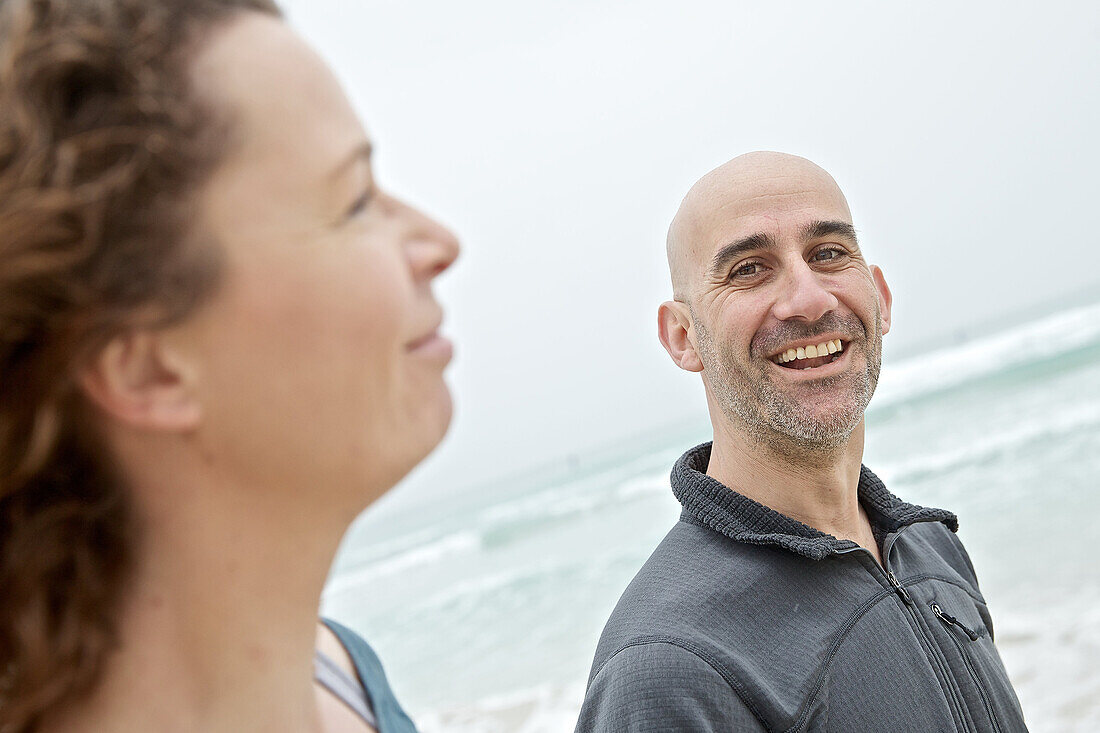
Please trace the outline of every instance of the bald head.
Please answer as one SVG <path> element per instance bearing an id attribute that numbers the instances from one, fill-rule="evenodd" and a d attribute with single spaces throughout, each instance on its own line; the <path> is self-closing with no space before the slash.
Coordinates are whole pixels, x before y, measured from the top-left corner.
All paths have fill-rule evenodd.
<path id="1" fill-rule="evenodd" d="M 851 223 L 851 215 L 845 197 L 831 176 L 819 166 L 801 157 L 777 152 L 752 152 L 737 157 L 709 172 L 693 185 L 683 200 L 670 226 L 667 239 L 667 253 L 675 300 L 687 302 L 712 253 L 725 243 L 760 232 L 777 237 L 782 235 L 783 226 L 799 219 L 801 214 L 816 209 L 830 212 L 832 219 Z"/>

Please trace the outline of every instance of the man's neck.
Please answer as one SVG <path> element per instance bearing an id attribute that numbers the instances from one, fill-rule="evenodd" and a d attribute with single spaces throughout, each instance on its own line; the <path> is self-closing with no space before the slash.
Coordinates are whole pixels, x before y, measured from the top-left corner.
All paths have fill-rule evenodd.
<path id="1" fill-rule="evenodd" d="M 60 713 L 44 730 L 87 731 L 279 731 L 307 733 L 321 730 L 312 682 L 312 662 L 319 597 L 345 523 L 320 501 L 309 507 L 290 501 L 281 486 L 252 491 L 191 463 L 168 456 L 159 469 L 131 479 L 144 482 L 143 495 L 169 497 L 166 501 L 145 502 L 139 565 L 119 621 L 120 647 L 110 657 L 102 679 L 89 698 Z"/>
<path id="2" fill-rule="evenodd" d="M 879 552 L 867 516 L 859 502 L 858 489 L 864 441 L 864 427 L 861 421 L 845 445 L 830 450 L 815 450 L 793 447 L 787 451 L 780 448 L 781 440 L 768 445 L 750 438 L 726 424 L 715 421 L 714 439 L 707 474 L 729 488 L 778 512 L 840 539 L 848 539 L 866 548 L 879 560 Z"/>

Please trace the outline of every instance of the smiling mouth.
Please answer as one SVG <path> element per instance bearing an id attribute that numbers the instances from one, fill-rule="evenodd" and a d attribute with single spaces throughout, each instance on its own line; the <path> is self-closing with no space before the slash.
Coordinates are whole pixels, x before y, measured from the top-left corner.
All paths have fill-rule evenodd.
<path id="1" fill-rule="evenodd" d="M 799 370 L 813 369 L 833 362 L 840 358 L 846 344 L 840 339 L 835 339 L 811 346 L 791 348 L 772 357 L 771 360 L 778 365 L 785 368 Z"/>

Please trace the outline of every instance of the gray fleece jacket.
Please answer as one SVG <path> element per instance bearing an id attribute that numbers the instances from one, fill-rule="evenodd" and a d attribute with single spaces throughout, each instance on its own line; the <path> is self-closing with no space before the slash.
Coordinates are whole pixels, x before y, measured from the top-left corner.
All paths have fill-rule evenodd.
<path id="1" fill-rule="evenodd" d="M 969 558 L 955 534 L 958 519 L 950 512 L 907 504 L 891 494 L 871 471 L 863 467 L 857 491 L 879 540 L 885 568 L 857 544 L 822 533 L 736 493 L 705 474 L 712 446 L 708 443 L 688 451 L 672 469 L 672 489 L 684 508 L 680 519 L 624 592 L 600 638 L 576 732 L 614 733 L 649 731 L 832 731 L 846 733 L 889 731 L 994 731 L 1000 733 L 1026 731 L 1020 706 L 993 642 L 993 625 Z"/>

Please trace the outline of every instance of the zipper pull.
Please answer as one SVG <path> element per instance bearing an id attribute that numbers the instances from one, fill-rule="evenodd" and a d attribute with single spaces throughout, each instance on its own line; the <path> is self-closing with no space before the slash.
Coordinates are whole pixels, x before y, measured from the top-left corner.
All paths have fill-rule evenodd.
<path id="1" fill-rule="evenodd" d="M 954 617 L 944 611 L 937 603 L 933 602 L 930 607 L 934 615 L 938 618 L 947 626 L 956 626 L 964 632 L 969 637 L 971 641 L 976 641 L 980 636 Z"/>
<path id="2" fill-rule="evenodd" d="M 895 590 L 905 603 L 911 606 L 915 605 L 911 597 L 901 584 L 892 571 L 887 571 L 886 575 L 889 581 Z"/>

